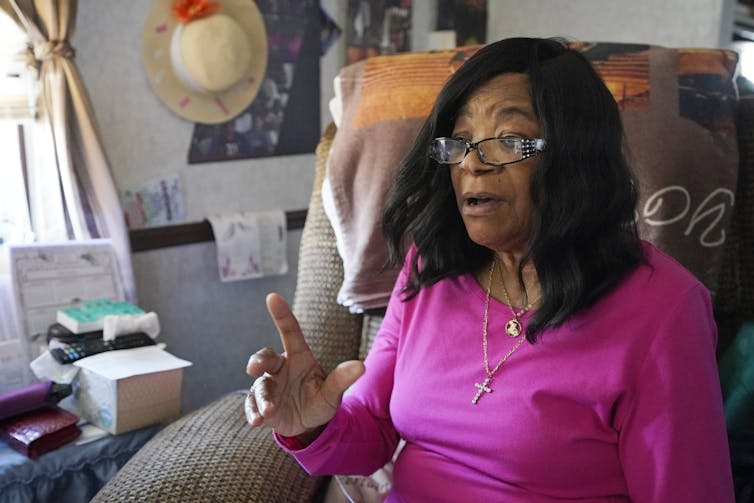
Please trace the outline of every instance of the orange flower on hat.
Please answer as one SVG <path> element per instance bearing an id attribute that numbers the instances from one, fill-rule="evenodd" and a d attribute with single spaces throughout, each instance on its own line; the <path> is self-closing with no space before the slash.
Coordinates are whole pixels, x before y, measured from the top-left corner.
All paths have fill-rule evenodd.
<path id="1" fill-rule="evenodd" d="M 209 14 L 220 7 L 219 3 L 215 1 L 205 0 L 175 0 L 173 3 L 172 10 L 174 15 L 180 22 L 185 24 L 192 20 Z"/>

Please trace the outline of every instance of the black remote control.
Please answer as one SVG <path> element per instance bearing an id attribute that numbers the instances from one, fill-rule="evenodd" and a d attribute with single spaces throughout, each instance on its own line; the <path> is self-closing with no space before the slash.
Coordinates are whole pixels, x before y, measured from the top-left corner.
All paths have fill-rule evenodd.
<path id="1" fill-rule="evenodd" d="M 76 334 L 71 331 L 64 326 L 58 323 L 55 323 L 49 326 L 47 334 L 47 342 L 49 343 L 53 339 L 55 339 L 62 343 L 69 344 L 83 341 L 85 339 L 93 339 L 102 338 L 103 334 L 102 330 L 95 331 Z"/>
<path id="2" fill-rule="evenodd" d="M 85 357 L 90 356 L 107 351 L 133 348 L 157 344 L 147 333 L 138 332 L 117 336 L 113 341 L 105 341 L 102 339 L 89 339 L 69 344 L 64 347 L 54 348 L 50 350 L 51 355 L 58 363 L 65 364 L 71 363 Z"/>

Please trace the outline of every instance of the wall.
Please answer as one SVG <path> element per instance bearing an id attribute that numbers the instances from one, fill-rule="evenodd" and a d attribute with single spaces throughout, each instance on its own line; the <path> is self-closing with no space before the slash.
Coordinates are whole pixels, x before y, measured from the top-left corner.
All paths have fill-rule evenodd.
<path id="1" fill-rule="evenodd" d="M 193 125 L 171 114 L 151 92 L 142 69 L 140 40 L 143 22 L 153 0 L 80 0 L 76 33 L 72 39 L 77 52 L 76 59 L 91 97 L 118 188 L 124 189 L 164 174 L 179 173 L 183 185 L 189 221 L 197 221 L 212 213 L 279 208 L 290 210 L 306 207 L 313 179 L 314 161 L 313 154 L 208 164 L 190 165 L 185 162 Z M 267 345 L 280 349 L 279 339 L 263 305 L 268 291 L 277 291 L 292 300 L 300 230 L 289 233 L 288 254 L 290 271 L 286 276 L 234 283 L 220 283 L 217 277 L 215 243 L 204 243 L 137 253 L 133 259 L 141 305 L 160 314 L 164 340 L 172 353 L 195 362 L 185 373 L 183 410 L 192 410 L 227 391 L 250 386 L 244 368 L 250 353 Z M 733 0 L 674 0 L 663 2 L 652 0 L 490 0 L 488 40 L 515 35 L 562 35 L 589 40 L 652 42 L 672 46 L 715 46 L 728 39 Z M 328 102 L 333 95 L 331 82 L 344 61 L 344 44 L 341 38 L 321 61 L 321 124 L 329 123 Z M 425 49 L 426 33 L 433 24 L 433 1 L 415 0 L 413 42 L 416 49 Z M 346 20 L 346 0 L 322 0 L 323 5 L 343 28 Z"/>
<path id="2" fill-rule="evenodd" d="M 198 221 L 214 213 L 279 208 L 290 210 L 305 208 L 309 199 L 314 170 L 314 158 L 312 154 L 189 165 L 186 158 L 194 124 L 172 114 L 151 91 L 143 70 L 140 43 L 143 23 L 153 0 L 80 0 L 74 43 L 77 52 L 76 59 L 90 95 L 117 186 L 122 190 L 161 175 L 178 173 L 182 183 L 189 221 Z M 300 231 L 290 231 L 288 235 L 288 256 L 290 272 L 285 276 L 234 283 L 221 283 L 218 279 L 215 244 L 210 242 L 138 253 L 133 256 L 139 302 L 144 308 L 159 313 L 162 327 L 161 337 L 170 352 L 195 363 L 185 372 L 183 410 L 192 410 L 226 391 L 249 387 L 250 381 L 244 371 L 249 354 L 265 346 L 280 347 L 279 339 L 266 311 L 263 298 L 269 291 L 277 291 L 289 299 L 293 297 Z"/>
<path id="3" fill-rule="evenodd" d="M 493 0 L 489 3 L 488 30 L 488 40 L 514 36 L 558 36 L 589 41 L 639 42 L 676 47 L 726 47 L 731 39 L 735 0 L 606 0 Z"/>

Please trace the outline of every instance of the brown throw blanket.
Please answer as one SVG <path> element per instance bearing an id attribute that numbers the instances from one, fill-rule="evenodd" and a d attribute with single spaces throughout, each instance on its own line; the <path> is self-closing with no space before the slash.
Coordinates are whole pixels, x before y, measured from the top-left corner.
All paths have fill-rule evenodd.
<path id="1" fill-rule="evenodd" d="M 631 159 L 641 193 L 637 216 L 641 235 L 680 261 L 714 293 L 737 183 L 738 157 L 734 116 L 736 95 L 732 78 L 736 63 L 736 53 L 721 50 L 677 49 L 631 44 L 576 43 L 599 71 L 621 107 Z M 342 100 L 342 118 L 329 155 L 324 198 L 343 260 L 345 278 L 337 300 L 355 312 L 386 306 L 399 268 L 385 268 L 387 253 L 380 225 L 385 198 L 397 168 L 414 139 L 444 82 L 478 47 L 374 57 L 345 67 L 339 74 L 339 94 Z"/>

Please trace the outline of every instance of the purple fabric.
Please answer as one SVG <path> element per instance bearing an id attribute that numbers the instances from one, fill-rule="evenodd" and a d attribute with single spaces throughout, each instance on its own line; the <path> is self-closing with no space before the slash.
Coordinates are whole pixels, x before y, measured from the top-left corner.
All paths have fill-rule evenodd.
<path id="1" fill-rule="evenodd" d="M 476 405 L 470 403 L 484 377 L 481 328 L 485 292 L 470 274 L 447 279 L 425 289 L 409 302 L 401 302 L 394 293 L 380 331 L 366 362 L 366 370 L 320 437 L 306 448 L 291 452 L 308 472 L 320 474 L 370 474 L 389 460 L 400 437 L 407 441 L 394 466 L 394 485 L 387 501 L 492 501 L 547 503 L 558 501 L 726 503 L 735 501 L 715 355 L 716 333 L 708 291 L 688 271 L 647 242 L 643 246 L 650 266 L 640 266 L 590 309 L 571 317 L 563 326 L 545 332 L 534 346 L 525 342 L 498 371 L 491 383 L 492 393 L 485 393 Z M 504 325 L 511 316 L 508 307 L 492 299 L 489 306 L 489 357 L 492 368 L 516 341 L 504 335 Z M 405 284 L 405 267 L 396 285 Z"/>
<path id="2" fill-rule="evenodd" d="M 26 412 L 31 411 L 48 404 L 53 403 L 47 400 L 49 392 L 53 384 L 53 381 L 44 381 L 16 390 L 11 391 L 0 395 L 0 420 L 2 420 Z"/>

